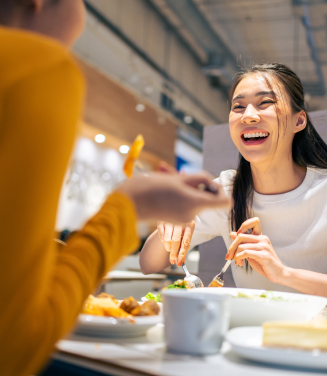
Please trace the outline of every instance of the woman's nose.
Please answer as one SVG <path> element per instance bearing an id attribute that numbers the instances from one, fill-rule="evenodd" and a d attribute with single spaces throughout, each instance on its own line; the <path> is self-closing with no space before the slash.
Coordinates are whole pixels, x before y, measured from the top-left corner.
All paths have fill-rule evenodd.
<path id="1" fill-rule="evenodd" d="M 256 109 L 250 103 L 246 108 L 241 119 L 241 122 L 244 123 L 248 124 L 251 123 L 256 123 L 260 121 L 260 118 Z"/>

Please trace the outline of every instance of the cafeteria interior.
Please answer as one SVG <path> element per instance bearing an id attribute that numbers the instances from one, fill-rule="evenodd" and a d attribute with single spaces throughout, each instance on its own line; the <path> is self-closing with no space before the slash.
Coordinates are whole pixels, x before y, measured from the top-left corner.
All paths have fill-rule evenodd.
<path id="1" fill-rule="evenodd" d="M 168 174 L 186 176 L 207 171 L 214 180 L 223 172 L 238 169 L 240 154 L 232 136 L 229 94 L 237 73 L 254 65 L 277 63 L 287 66 L 298 76 L 303 85 L 305 109 L 321 139 L 327 144 L 327 0 L 85 0 L 86 20 L 84 31 L 72 47 L 72 53 L 86 83 L 84 107 L 68 168 L 62 183 L 55 225 L 55 237 L 60 253 L 64 253 L 67 245 L 102 207 L 110 196 L 130 178 L 151 177 L 169 165 Z M 35 376 L 203 376 L 274 376 L 310 376 L 327 374 L 327 293 L 305 293 L 292 285 L 279 290 L 276 282 L 249 287 L 240 283 L 253 274 L 264 277 L 244 264 L 225 258 L 228 249 L 223 233 L 212 231 L 219 219 L 195 219 L 194 248 L 192 242 L 183 264 L 169 263 L 169 249 L 165 266 L 161 269 L 142 266 L 148 259 L 141 252 L 151 234 L 159 228 L 157 220 L 142 220 L 137 222 L 138 245 L 131 254 L 119 259 L 89 295 L 71 330 L 57 342 L 47 362 Z M 315 226 L 309 222 L 304 234 L 292 236 L 304 244 Z M 209 190 L 218 195 L 221 188 L 204 187 L 200 184 L 199 189 Z M 311 262 L 320 264 L 315 271 L 323 274 L 324 267 L 318 258 Z M 327 199 L 321 202 L 321 218 L 326 214 Z M 130 158 L 133 163 L 130 177 L 125 171 Z M 270 232 L 262 218 L 262 236 Z M 244 231 L 244 236 L 254 236 L 254 227 Z M 264 131 L 253 136 L 265 140 Z M 243 133 L 243 144 L 260 141 L 247 141 Z M 219 288 L 211 287 L 214 277 Z M 184 233 L 179 241 L 179 252 L 182 245 Z M 127 229 L 121 237 L 130 236 Z M 264 196 L 254 191 L 255 198 Z M 172 246 L 172 232 L 168 243 Z M 308 219 L 313 215 L 308 208 Z M 324 261 L 327 266 L 327 248 Z M 295 220 L 290 214 L 288 222 Z M 135 144 L 142 138 L 141 146 Z"/>

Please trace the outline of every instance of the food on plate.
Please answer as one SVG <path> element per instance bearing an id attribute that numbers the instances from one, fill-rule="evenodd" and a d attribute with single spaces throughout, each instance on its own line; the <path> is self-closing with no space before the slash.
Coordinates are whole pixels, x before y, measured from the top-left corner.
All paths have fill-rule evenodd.
<path id="1" fill-rule="evenodd" d="M 156 302 L 152 300 L 149 300 L 140 305 L 132 310 L 131 313 L 134 316 L 154 316 L 159 314 L 160 308 Z"/>
<path id="2" fill-rule="evenodd" d="M 98 298 L 109 298 L 114 299 L 114 295 L 108 294 L 104 292 L 100 293 L 97 297 Z"/>
<path id="3" fill-rule="evenodd" d="M 139 307 L 139 305 L 138 301 L 134 298 L 130 296 L 129 298 L 126 298 L 121 302 L 120 307 L 122 309 L 126 312 L 131 313 L 131 311 L 135 308 Z"/>
<path id="4" fill-rule="evenodd" d="M 145 297 L 146 299 L 151 300 L 157 302 L 161 302 L 161 293 L 159 293 L 156 295 L 152 294 L 154 293 L 149 292 Z"/>
<path id="5" fill-rule="evenodd" d="M 310 350 L 317 349 L 327 351 L 327 321 L 296 322 L 285 321 L 278 321 L 274 322 L 267 322 L 263 324 L 263 346 L 276 347 L 283 347 Z"/>
<path id="6" fill-rule="evenodd" d="M 179 279 L 177 280 L 172 284 L 166 287 L 166 289 L 177 289 L 182 288 L 187 289 L 188 287 L 188 285 L 186 281 L 182 279 Z"/>
<path id="7" fill-rule="evenodd" d="M 172 284 L 162 289 L 187 289 L 189 288 L 187 282 L 181 279 L 179 279 Z M 149 292 L 145 297 L 146 299 L 151 300 L 157 302 L 161 302 L 161 293 L 159 293 L 156 295 L 152 294 L 154 293 Z"/>
<path id="8" fill-rule="evenodd" d="M 108 316 L 118 318 L 132 318 L 132 316 L 119 307 L 116 301 L 110 297 L 94 297 L 93 295 L 89 295 L 84 304 L 82 313 L 100 316 Z"/>
<path id="9" fill-rule="evenodd" d="M 214 279 L 209 285 L 208 287 L 213 287 L 222 288 L 223 286 L 223 284 L 218 282 L 218 281 Z"/>
<path id="10" fill-rule="evenodd" d="M 231 295 L 233 299 L 234 298 L 238 298 L 253 299 L 251 300 L 258 299 L 266 299 L 276 301 L 287 301 L 287 300 L 279 296 L 275 296 L 273 292 L 274 291 L 266 291 L 261 294 L 257 295 L 250 295 L 240 292 L 238 292 L 238 295 Z"/>
<path id="11" fill-rule="evenodd" d="M 84 304 L 83 308 L 82 313 L 100 316 L 108 316 L 118 318 L 124 318 L 133 319 L 134 316 L 151 316 L 159 314 L 160 308 L 157 303 L 153 301 L 144 303 L 140 305 L 132 296 L 121 301 L 114 299 L 115 296 L 104 293 L 102 293 L 96 297 L 89 295 Z"/>
<path id="12" fill-rule="evenodd" d="M 144 139 L 142 135 L 138 135 L 134 141 L 129 151 L 123 167 L 123 171 L 128 178 L 132 178 L 135 163 L 137 160 L 141 152 L 144 145 Z"/>

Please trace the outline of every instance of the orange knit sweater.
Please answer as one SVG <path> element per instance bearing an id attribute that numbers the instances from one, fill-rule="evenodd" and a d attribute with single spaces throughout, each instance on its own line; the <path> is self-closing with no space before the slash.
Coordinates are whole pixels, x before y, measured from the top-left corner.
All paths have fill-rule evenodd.
<path id="1" fill-rule="evenodd" d="M 74 142 L 84 95 L 84 85 L 83 78 L 68 50 L 55 41 L 32 33 L 0 27 L 0 180 L 0 305 L 0 373 L 4 376 L 23 376 L 35 373 L 43 366 L 54 347 L 55 342 L 70 330 L 87 295 L 91 293 L 105 273 L 123 256 L 134 250 L 138 243 L 135 227 L 136 217 L 133 203 L 125 196 L 116 193 L 109 197 L 102 208 L 68 244 L 64 252 L 57 253 L 53 239 L 58 200 L 62 183 Z"/>

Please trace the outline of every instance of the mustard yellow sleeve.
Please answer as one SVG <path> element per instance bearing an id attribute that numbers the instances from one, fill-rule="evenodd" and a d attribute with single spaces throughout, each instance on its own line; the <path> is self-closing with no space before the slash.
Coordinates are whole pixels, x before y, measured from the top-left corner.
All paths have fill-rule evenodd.
<path id="1" fill-rule="evenodd" d="M 70 330 L 85 298 L 95 287 L 106 271 L 122 256 L 134 250 L 138 242 L 135 229 L 136 220 L 134 207 L 130 200 L 118 193 L 109 197 L 100 212 L 91 219 L 80 233 L 72 238 L 64 252 L 57 253 L 53 238 L 59 193 L 76 134 L 76 126 L 80 115 L 84 89 L 83 80 L 79 71 L 70 58 L 64 58 L 54 64 L 30 73 L 4 88 L 0 88 L 0 234 L 1 243 L 0 264 L 0 336 L 1 340 L 0 363 L 1 374 L 8 376 L 23 376 L 37 373 L 47 360 L 57 340 Z"/>

